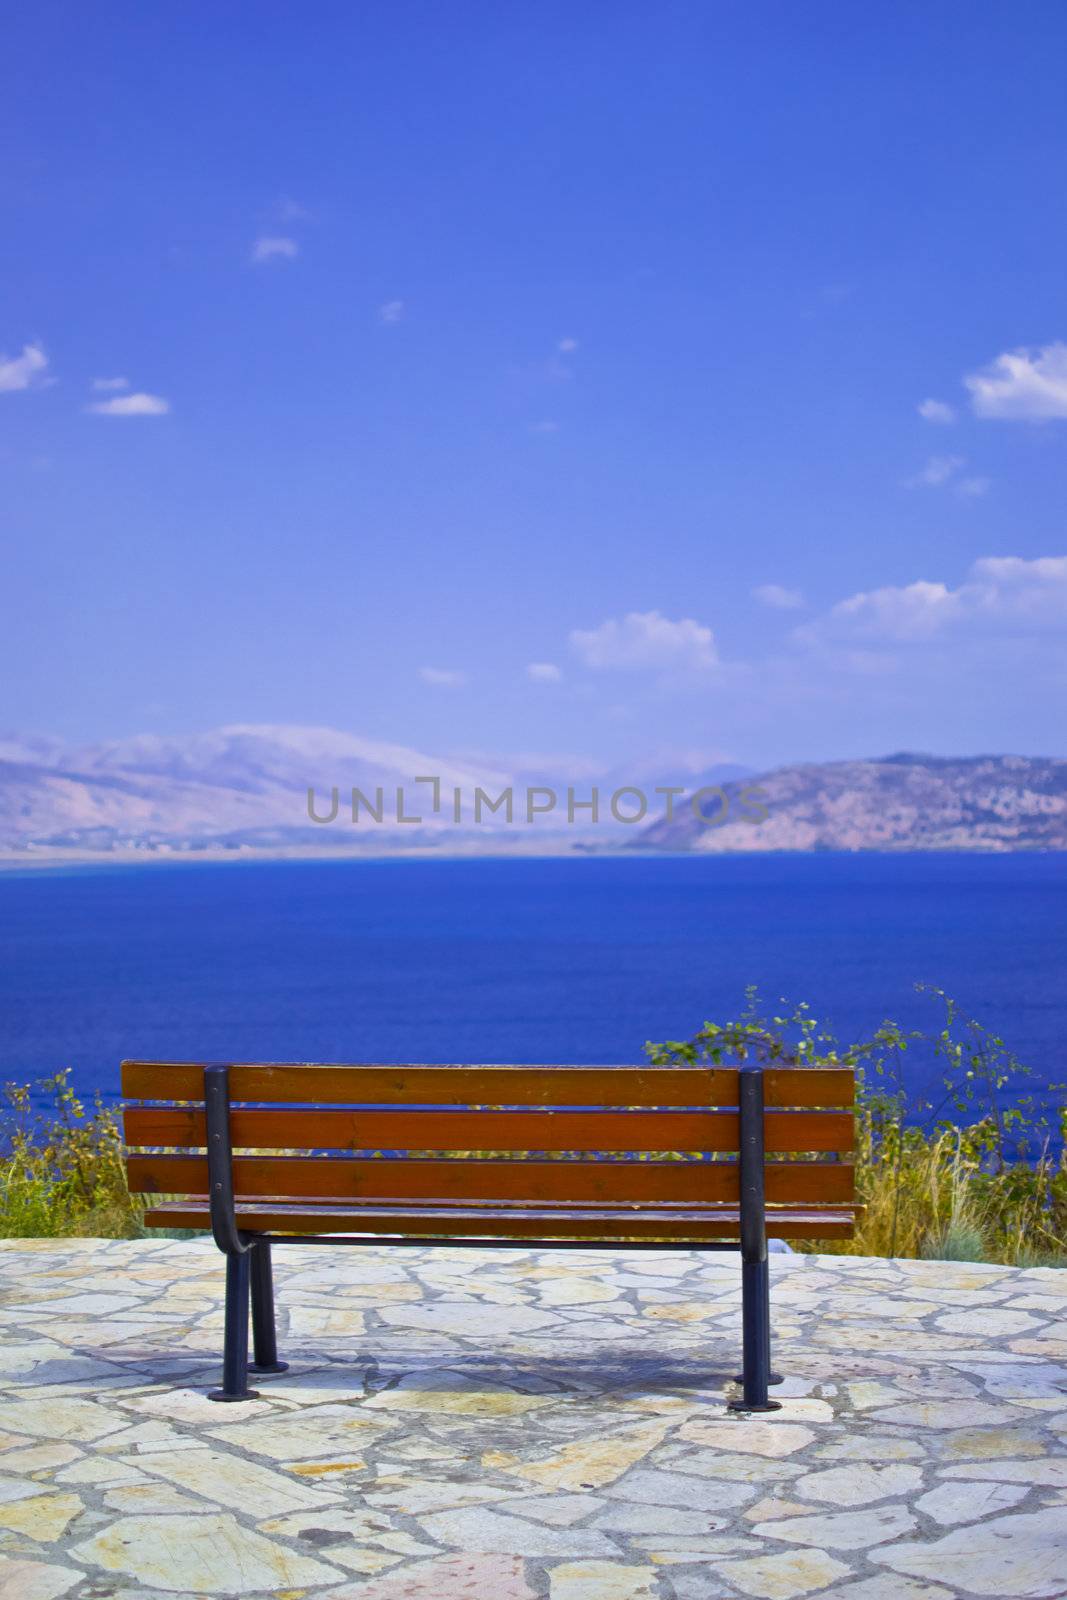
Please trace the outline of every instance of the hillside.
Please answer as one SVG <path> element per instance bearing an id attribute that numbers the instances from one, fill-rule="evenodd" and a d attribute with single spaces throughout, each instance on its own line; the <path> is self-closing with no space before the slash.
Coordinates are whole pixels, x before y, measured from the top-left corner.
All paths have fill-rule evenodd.
<path id="1" fill-rule="evenodd" d="M 731 764 L 702 772 L 697 761 L 649 759 L 646 773 L 631 766 L 619 775 L 585 762 L 583 771 L 560 774 L 547 758 L 523 757 L 504 765 L 479 756 L 445 757 L 324 727 L 238 724 L 184 737 L 149 735 L 74 747 L 44 737 L 0 737 L 0 861 L 106 860 L 195 855 L 373 854 L 414 849 L 521 852 L 620 847 L 636 830 L 611 822 L 606 799 L 622 783 L 715 783 L 745 776 L 746 769 Z M 584 795 L 597 783 L 605 799 L 604 815 L 595 827 L 583 812 L 575 826 L 566 824 L 566 792 L 569 782 Z M 524 802 L 528 785 L 548 785 L 561 797 L 557 809 L 526 824 Z M 487 809 L 477 824 L 472 812 L 476 788 L 495 798 L 510 787 L 514 794 L 514 823 Z M 382 814 L 379 822 L 361 810 L 358 825 L 352 823 L 351 795 L 355 787 L 373 803 L 380 790 Z M 314 789 L 316 814 L 328 816 L 334 787 L 338 792 L 339 813 L 331 824 L 314 823 L 308 816 L 308 788 Z M 438 808 L 434 809 L 430 777 L 438 781 Z M 397 820 L 397 791 L 403 793 L 402 821 Z"/>
<path id="2" fill-rule="evenodd" d="M 682 806 L 672 821 L 655 823 L 636 841 L 642 848 L 703 851 L 922 850 L 943 849 L 988 850 L 1067 849 L 1067 759 L 1008 756 L 949 758 L 902 753 L 882 759 L 781 767 L 751 780 L 723 786 L 728 803 L 722 825 L 708 826 L 695 819 L 691 805 Z M 724 815 L 723 799 L 708 794 L 702 802 L 710 817 Z M 747 818 L 745 796 L 749 810 L 760 804 L 767 815 L 760 823 Z"/>
<path id="3" fill-rule="evenodd" d="M 654 760 L 620 769 L 561 775 L 529 760 L 504 767 L 476 757 L 447 759 L 326 728 L 263 725 L 229 727 L 182 737 L 147 736 L 72 748 L 44 738 L 0 739 L 0 861 L 116 860 L 196 855 L 374 854 L 416 849 L 468 852 L 603 850 L 724 851 L 902 849 L 1067 849 L 1067 760 L 1008 756 L 953 759 L 917 755 L 784 767 L 756 777 L 729 765 L 694 776 Z M 710 827 L 697 821 L 687 800 L 676 801 L 674 819 L 627 827 L 611 821 L 609 799 L 615 787 L 636 784 L 648 795 L 650 817 L 663 816 L 656 784 L 722 785 L 704 796 L 707 809 L 724 822 Z M 476 787 L 494 796 L 510 786 L 515 791 L 514 821 L 487 814 L 476 824 L 471 808 Z M 601 797 L 599 822 L 593 826 L 586 812 L 570 827 L 565 816 L 568 782 L 583 796 L 596 784 Z M 522 812 L 526 787 L 550 785 L 560 799 L 555 811 L 527 823 Z M 352 787 L 384 797 L 383 820 L 351 822 Z M 330 826 L 309 821 L 306 796 L 312 786 L 320 815 L 328 810 L 334 785 L 340 796 L 339 814 Z M 434 813 L 428 784 L 417 780 L 437 776 L 440 804 Z M 404 791 L 403 822 L 396 821 L 397 789 Z M 462 794 L 458 817 L 451 797 Z"/>

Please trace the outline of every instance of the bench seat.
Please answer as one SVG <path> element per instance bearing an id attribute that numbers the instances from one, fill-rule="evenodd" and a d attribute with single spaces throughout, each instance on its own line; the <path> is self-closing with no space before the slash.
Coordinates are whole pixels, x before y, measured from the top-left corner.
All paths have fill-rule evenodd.
<path id="1" fill-rule="evenodd" d="M 693 1205 L 633 1204 L 588 1206 L 575 1203 L 550 1207 L 515 1202 L 491 1206 L 443 1204 L 413 1208 L 409 1201 L 355 1208 L 342 1202 L 252 1201 L 235 1201 L 235 1220 L 239 1230 L 273 1235 L 292 1234 L 295 1242 L 308 1233 L 354 1234 L 397 1243 L 396 1235 L 417 1235 L 420 1242 L 460 1237 L 490 1243 L 504 1237 L 531 1243 L 538 1241 L 587 1240 L 623 1245 L 630 1239 L 661 1240 L 676 1247 L 713 1241 L 740 1242 L 741 1226 L 740 1208 Z M 785 1240 L 851 1237 L 856 1207 L 816 1210 L 767 1208 L 766 1223 L 769 1234 Z M 210 1203 L 206 1201 L 168 1201 L 145 1212 L 146 1227 L 210 1229 Z"/>

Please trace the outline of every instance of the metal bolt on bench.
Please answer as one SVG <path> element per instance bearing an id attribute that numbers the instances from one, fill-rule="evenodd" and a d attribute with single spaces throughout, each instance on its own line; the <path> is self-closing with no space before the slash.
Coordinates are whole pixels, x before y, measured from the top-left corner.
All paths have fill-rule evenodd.
<path id="1" fill-rule="evenodd" d="M 247 1376 L 284 1372 L 276 1346 L 271 1251 L 273 1243 L 484 1247 L 741 1250 L 743 1372 L 734 1411 L 779 1410 L 767 1387 L 781 1379 L 772 1372 L 767 1227 L 782 1238 L 849 1238 L 854 1226 L 853 1118 L 854 1076 L 852 1068 L 560 1067 L 253 1065 L 124 1062 L 122 1072 L 130 1191 L 190 1197 L 153 1206 L 144 1217 L 147 1226 L 210 1229 L 227 1262 L 223 1382 L 210 1398 L 231 1403 L 256 1398 Z M 247 1359 L 250 1311 L 253 1361 Z"/>

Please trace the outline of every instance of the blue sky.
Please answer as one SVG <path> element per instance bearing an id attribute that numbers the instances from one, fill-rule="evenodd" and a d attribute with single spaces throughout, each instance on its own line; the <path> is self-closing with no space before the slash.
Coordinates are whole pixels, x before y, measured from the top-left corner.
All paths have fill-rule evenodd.
<path id="1" fill-rule="evenodd" d="M 763 765 L 915 749 L 1063 754 L 1067 681 L 1067 183 L 1067 13 L 1061 4 L 572 4 L 44 4 L 8 15 L 0 181 L 0 488 L 5 545 L 0 726 L 84 740 L 257 721 L 327 724 L 440 752 L 537 753 L 621 763 L 670 751 Z"/>

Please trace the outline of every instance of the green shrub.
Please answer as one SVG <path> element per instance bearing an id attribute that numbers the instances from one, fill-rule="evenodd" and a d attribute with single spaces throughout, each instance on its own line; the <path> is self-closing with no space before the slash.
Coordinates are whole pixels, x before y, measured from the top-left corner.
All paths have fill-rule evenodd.
<path id="1" fill-rule="evenodd" d="M 692 1039 L 645 1046 L 653 1064 L 736 1065 L 751 1059 L 766 1064 L 854 1067 L 857 1074 L 855 1154 L 857 1198 L 864 1204 L 853 1239 L 797 1246 L 829 1253 L 1067 1266 L 1067 1157 L 1052 1155 L 1052 1130 L 1027 1087 L 1032 1074 L 995 1034 L 965 1016 L 943 991 L 918 985 L 944 1008 L 943 1026 L 934 1033 L 906 1032 L 888 1021 L 868 1039 L 843 1048 L 802 1003 L 790 1014 L 763 1019 L 753 990 L 739 1022 L 707 1023 Z M 941 1064 L 943 1093 L 935 1103 L 908 1094 L 904 1059 L 909 1048 L 923 1048 Z M 1067 1114 L 1061 1113 L 1061 1141 L 1067 1141 Z"/>
<path id="2" fill-rule="evenodd" d="M 9 1083 L 4 1086 L 5 1109 L 0 1113 L 0 1237 L 104 1236 L 109 1237 L 139 1237 L 142 1233 L 142 1210 L 127 1189 L 121 1134 L 115 1115 L 97 1097 L 89 1113 L 68 1084 L 69 1072 L 65 1070 L 36 1084 L 49 1108 L 42 1112 L 33 1111 L 31 1086 Z"/>

